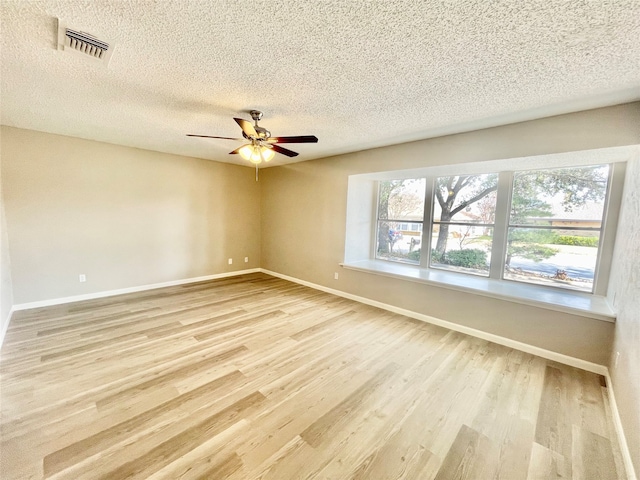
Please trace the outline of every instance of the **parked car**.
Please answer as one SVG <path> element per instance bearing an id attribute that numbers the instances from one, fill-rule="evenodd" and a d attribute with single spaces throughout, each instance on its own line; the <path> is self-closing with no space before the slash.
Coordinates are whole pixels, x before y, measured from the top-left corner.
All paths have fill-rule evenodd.
<path id="1" fill-rule="evenodd" d="M 396 229 L 389 229 L 389 241 L 394 242 L 403 238 L 403 235 L 401 231 Z"/>

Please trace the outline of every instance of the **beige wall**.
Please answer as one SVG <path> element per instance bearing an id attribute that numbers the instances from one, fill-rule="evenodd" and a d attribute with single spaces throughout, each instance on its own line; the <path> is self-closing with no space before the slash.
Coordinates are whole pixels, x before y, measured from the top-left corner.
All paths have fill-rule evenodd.
<path id="1" fill-rule="evenodd" d="M 252 268 L 260 267 L 260 185 L 255 182 L 254 171 L 250 168 L 7 127 L 2 127 L 2 162 L 5 203 L 12 270 L 14 303 L 18 304 L 151 284 Z M 87 276 L 86 284 L 78 282 L 79 273 Z M 234 259 L 233 265 L 226 264 L 229 257 Z M 249 256 L 249 263 L 244 263 L 244 256 Z"/>
<path id="2" fill-rule="evenodd" d="M 9 313 L 13 304 L 13 294 L 9 251 L 4 202 L 4 193 L 2 187 L 2 155 L 0 150 L 0 345 L 2 345 L 2 340 L 9 321 Z"/>
<path id="3" fill-rule="evenodd" d="M 614 305 L 618 313 L 611 362 L 609 366 L 617 404 L 636 472 L 640 473 L 640 158 L 628 163 L 623 202 L 614 252 L 613 267 L 610 281 L 609 298 L 614 299 Z M 616 365 L 616 352 L 620 354 Z"/>
<path id="4" fill-rule="evenodd" d="M 640 103 L 601 109 L 377 149 L 265 170 L 262 176 L 262 268 L 325 286 L 436 317 L 603 365 L 608 364 L 613 338 L 614 324 L 415 283 L 339 268 L 344 256 L 347 188 L 348 175 L 354 174 L 490 160 L 627 145 L 640 143 L 637 127 L 640 123 Z M 339 280 L 333 280 L 334 272 L 340 272 Z"/>

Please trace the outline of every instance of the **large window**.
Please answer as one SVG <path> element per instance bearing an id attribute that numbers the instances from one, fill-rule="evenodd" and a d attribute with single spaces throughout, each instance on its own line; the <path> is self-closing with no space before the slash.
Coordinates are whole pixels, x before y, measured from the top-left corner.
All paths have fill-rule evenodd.
<path id="1" fill-rule="evenodd" d="M 433 196 L 432 244 L 430 266 L 432 267 L 488 276 L 492 245 L 496 204 L 497 174 L 437 177 L 435 180 Z"/>
<path id="2" fill-rule="evenodd" d="M 589 167 L 518 172 L 514 174 L 507 238 L 507 249 L 504 270 L 504 278 L 523 282 L 557 286 L 591 292 L 593 288 L 609 173 L 609 165 Z"/>
<path id="3" fill-rule="evenodd" d="M 608 164 L 584 167 L 432 177 L 379 181 L 376 238 L 376 258 L 414 264 L 424 267 L 507 280 L 588 292 L 593 292 L 597 277 L 607 196 L 612 169 Z"/>
<path id="4" fill-rule="evenodd" d="M 396 180 L 380 182 L 378 196 L 377 230 L 376 237 L 376 257 L 384 259 L 416 264 L 420 264 L 420 246 L 422 239 L 422 228 L 424 221 L 425 187 L 426 179 L 414 179 Z"/>

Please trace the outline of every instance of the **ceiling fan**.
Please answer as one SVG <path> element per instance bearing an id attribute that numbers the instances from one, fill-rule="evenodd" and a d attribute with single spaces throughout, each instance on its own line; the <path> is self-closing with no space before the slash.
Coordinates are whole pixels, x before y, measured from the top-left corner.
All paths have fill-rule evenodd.
<path id="1" fill-rule="evenodd" d="M 228 153 L 239 154 L 245 159 L 257 165 L 261 163 L 270 161 L 276 153 L 280 153 L 289 157 L 296 157 L 298 153 L 280 146 L 277 144 L 284 143 L 318 143 L 318 138 L 312 135 L 277 137 L 272 137 L 270 132 L 266 129 L 258 125 L 258 121 L 262 118 L 263 112 L 256 110 L 252 110 L 249 112 L 256 125 L 248 121 L 240 118 L 234 118 L 242 130 L 243 137 L 250 142 Z M 242 138 L 223 137 L 217 136 L 190 134 L 186 136 L 194 137 L 235 140 L 242 141 Z"/>

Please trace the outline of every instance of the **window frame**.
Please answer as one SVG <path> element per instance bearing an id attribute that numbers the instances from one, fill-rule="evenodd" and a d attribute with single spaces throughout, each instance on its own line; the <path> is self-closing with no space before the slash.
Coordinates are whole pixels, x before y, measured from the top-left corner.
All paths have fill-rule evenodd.
<path id="1" fill-rule="evenodd" d="M 599 231 L 600 237 L 594 270 L 593 286 L 590 292 L 577 290 L 551 285 L 543 285 L 504 278 L 507 248 L 507 240 L 510 224 L 510 216 L 515 172 L 551 170 L 556 167 L 545 167 L 490 171 L 469 173 L 469 175 L 477 175 L 493 173 L 498 174 L 498 186 L 496 192 L 496 205 L 490 262 L 488 275 L 480 277 L 527 286 L 532 286 L 570 293 L 577 292 L 589 295 L 606 295 L 615 240 L 615 230 L 620 206 L 626 162 L 594 162 L 557 168 L 578 168 L 599 165 L 609 165 L 607 187 L 604 198 L 602 221 Z M 478 276 L 468 272 L 456 272 L 431 266 L 432 234 L 434 223 L 434 195 L 436 178 L 449 175 L 432 174 L 407 177 L 403 179 L 426 179 L 424 213 L 422 224 L 422 247 L 419 265 L 398 260 L 377 257 L 377 242 L 379 215 L 379 202 L 380 184 L 386 180 L 377 180 L 376 187 L 375 216 L 372 246 L 373 245 L 372 260 L 413 265 L 422 269 L 446 271 L 452 274 Z M 465 175 L 466 173 L 459 172 L 451 175 Z"/>
<path id="2" fill-rule="evenodd" d="M 373 235 L 371 243 L 371 258 L 375 260 L 386 261 L 415 266 L 421 266 L 421 262 L 417 264 L 411 261 L 404 261 L 400 259 L 394 260 L 378 256 L 378 237 L 379 225 L 381 222 L 390 223 L 395 223 L 400 224 L 405 223 L 409 225 L 414 224 L 422 225 L 423 230 L 424 230 L 424 223 L 425 214 L 423 210 L 423 220 L 410 220 L 406 219 L 380 218 L 380 189 L 382 181 L 377 181 L 376 183 L 374 204 L 375 206 L 373 213 Z M 424 231 L 422 232 L 422 240 L 424 236 Z M 420 176 L 419 178 L 427 178 L 424 176 Z M 398 179 L 403 181 L 408 179 Z M 424 182 L 427 184 L 428 180 Z"/>
<path id="3" fill-rule="evenodd" d="M 495 217 L 497 213 L 497 189 L 496 192 L 496 212 L 494 212 L 494 220 L 493 224 L 483 223 L 457 222 L 453 221 L 446 222 L 438 221 L 436 224 L 435 216 L 436 201 L 435 199 L 437 178 L 455 176 L 457 175 L 435 175 L 428 178 L 427 183 L 431 183 L 431 200 L 430 205 L 431 211 L 429 221 L 430 228 L 428 232 L 429 238 L 429 247 L 425 267 L 438 270 L 453 272 L 455 270 L 433 266 L 431 260 L 432 255 L 433 233 L 433 228 L 435 224 L 440 225 L 444 224 L 453 225 L 460 225 L 478 227 L 486 227 L 491 228 L 495 234 Z M 487 275 L 476 274 L 469 272 L 460 271 L 455 273 L 474 275 L 481 277 L 490 278 L 491 268 L 491 261 Z M 496 174 L 496 182 L 498 182 L 500 177 L 500 172 L 487 172 L 485 173 L 468 174 L 475 176 L 491 174 Z M 494 251 L 493 244 L 493 233 L 492 236 L 492 245 L 491 250 L 492 256 Z"/>

